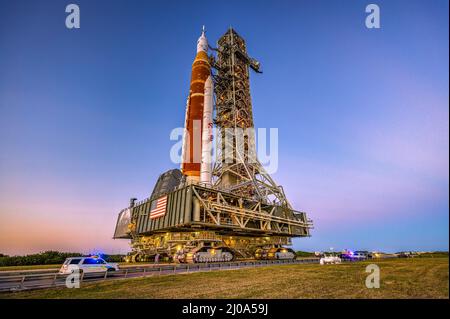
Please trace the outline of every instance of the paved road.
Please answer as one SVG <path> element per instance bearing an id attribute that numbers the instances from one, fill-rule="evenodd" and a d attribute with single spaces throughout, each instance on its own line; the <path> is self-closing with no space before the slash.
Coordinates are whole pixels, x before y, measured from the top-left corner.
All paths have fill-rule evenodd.
<path id="1" fill-rule="evenodd" d="M 128 266 L 116 272 L 84 273 L 81 277 L 81 282 L 89 282 L 111 280 L 149 276 L 154 276 L 187 273 L 203 271 L 214 271 L 232 269 L 238 269 L 271 265 L 318 263 L 318 258 L 308 258 L 291 261 L 245 261 L 222 263 L 200 264 L 169 264 L 141 266 Z M 7 292 L 32 289 L 36 289 L 66 286 L 66 280 L 68 276 L 59 274 L 57 272 L 45 270 L 45 272 L 19 274 L 15 273 L 4 274 L 0 273 L 0 292 Z"/>
<path id="2" fill-rule="evenodd" d="M 15 275 L 38 274 L 44 274 L 53 273 L 53 274 L 59 271 L 60 267 L 59 265 L 58 267 L 52 268 L 46 268 L 36 269 L 38 268 L 30 269 L 8 270 L 2 270 L 0 267 L 0 277 L 11 275 Z M 152 263 L 137 263 L 132 264 L 118 264 L 121 269 L 141 267 L 162 266 L 169 265 L 173 265 L 176 263 L 162 263 L 158 264 Z"/>

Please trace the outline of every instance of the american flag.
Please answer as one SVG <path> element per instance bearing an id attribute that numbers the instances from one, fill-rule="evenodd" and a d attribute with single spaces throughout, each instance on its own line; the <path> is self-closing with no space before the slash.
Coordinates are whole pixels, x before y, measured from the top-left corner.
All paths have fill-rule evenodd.
<path id="1" fill-rule="evenodd" d="M 160 198 L 153 201 L 151 205 L 150 214 L 150 219 L 158 218 L 164 216 L 166 212 L 167 196 L 168 195 L 161 197 Z"/>

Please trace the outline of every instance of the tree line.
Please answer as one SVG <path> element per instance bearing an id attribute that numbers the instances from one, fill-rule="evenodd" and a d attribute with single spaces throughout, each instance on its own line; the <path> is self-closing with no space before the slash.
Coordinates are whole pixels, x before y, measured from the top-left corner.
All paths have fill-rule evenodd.
<path id="1" fill-rule="evenodd" d="M 0 267 L 5 266 L 14 266 L 37 265 L 61 264 L 69 257 L 80 257 L 84 255 L 80 253 L 66 252 L 50 251 L 46 251 L 40 253 L 21 256 L 8 256 L 0 253 Z M 123 261 L 124 255 L 102 255 L 101 257 L 110 262 L 119 262 Z"/>

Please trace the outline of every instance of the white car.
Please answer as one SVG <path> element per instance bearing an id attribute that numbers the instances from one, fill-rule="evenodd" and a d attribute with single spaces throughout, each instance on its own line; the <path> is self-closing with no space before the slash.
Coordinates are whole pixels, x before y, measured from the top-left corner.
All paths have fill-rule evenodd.
<path id="1" fill-rule="evenodd" d="M 324 254 L 322 258 L 320 259 L 320 263 L 321 265 L 328 264 L 340 264 L 341 262 L 341 258 L 338 258 L 340 257 L 330 255 L 328 256 Z"/>
<path id="2" fill-rule="evenodd" d="M 114 271 L 118 271 L 119 267 L 117 263 L 109 263 L 101 258 L 97 257 L 71 257 L 67 258 L 59 271 L 60 274 L 68 274 L 75 273 L 79 270 L 81 274 L 81 272 L 86 273 L 97 272 Z"/>

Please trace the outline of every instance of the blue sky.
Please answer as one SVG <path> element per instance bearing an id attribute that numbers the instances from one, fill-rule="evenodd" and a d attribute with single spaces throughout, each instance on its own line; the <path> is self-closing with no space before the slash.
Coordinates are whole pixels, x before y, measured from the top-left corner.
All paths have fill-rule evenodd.
<path id="1" fill-rule="evenodd" d="M 15 254 L 51 249 L 91 251 L 127 252 L 127 242 L 111 240 L 118 211 L 127 205 L 130 197 L 147 198 L 160 172 L 177 166 L 170 162 L 170 130 L 182 125 L 192 63 L 201 26 L 205 24 L 211 45 L 232 25 L 246 40 L 249 54 L 261 62 L 264 74 L 251 74 L 251 90 L 256 127 L 279 128 L 279 171 L 272 177 L 283 186 L 295 209 L 307 211 L 316 224 L 311 238 L 294 240 L 296 249 L 315 250 L 348 248 L 396 251 L 405 249 L 424 250 L 448 249 L 449 185 L 448 1 L 225 1 L 75 1 L 81 8 L 81 29 L 71 31 L 65 27 L 65 7 L 70 1 L 0 1 L 0 252 Z M 365 28 L 365 5 L 374 2 L 381 7 L 381 30 Z"/>

